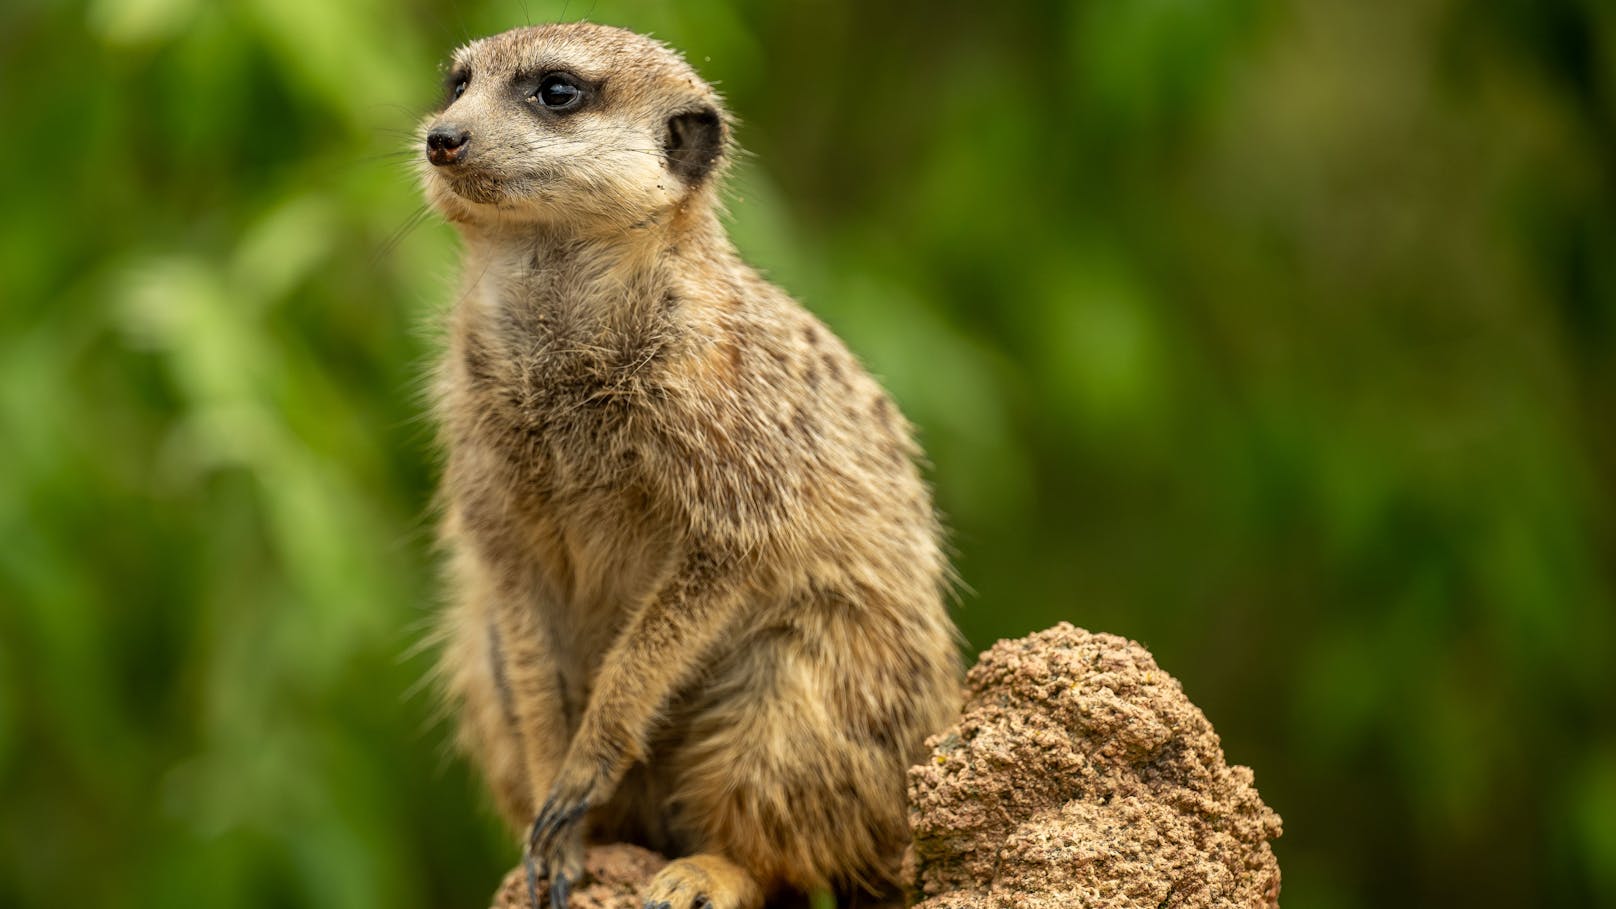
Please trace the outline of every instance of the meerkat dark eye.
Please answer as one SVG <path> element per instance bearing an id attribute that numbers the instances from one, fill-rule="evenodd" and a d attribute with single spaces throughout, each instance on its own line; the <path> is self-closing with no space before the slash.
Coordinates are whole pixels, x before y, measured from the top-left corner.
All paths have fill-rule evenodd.
<path id="1" fill-rule="evenodd" d="M 446 104 L 451 104 L 462 96 L 468 87 L 471 76 L 465 72 L 458 72 L 450 75 L 447 81 L 447 99 Z"/>
<path id="2" fill-rule="evenodd" d="M 566 73 L 551 73 L 543 77 L 531 97 L 546 108 L 555 111 L 572 110 L 580 104 L 584 96 L 583 88 L 576 78 Z"/>

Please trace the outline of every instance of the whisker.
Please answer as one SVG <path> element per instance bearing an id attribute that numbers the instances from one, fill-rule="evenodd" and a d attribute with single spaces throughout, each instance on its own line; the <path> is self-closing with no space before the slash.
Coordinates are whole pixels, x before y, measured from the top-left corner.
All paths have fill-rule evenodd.
<path id="1" fill-rule="evenodd" d="M 399 149 L 391 151 L 373 153 L 352 159 L 352 163 L 361 163 L 366 164 L 386 161 L 388 162 L 411 161 L 422 154 L 416 149 Z"/>
<path id="2" fill-rule="evenodd" d="M 372 269 L 378 267 L 383 260 L 389 257 L 405 238 L 423 223 L 431 212 L 430 205 L 423 203 L 395 230 L 371 258 L 369 264 Z"/>

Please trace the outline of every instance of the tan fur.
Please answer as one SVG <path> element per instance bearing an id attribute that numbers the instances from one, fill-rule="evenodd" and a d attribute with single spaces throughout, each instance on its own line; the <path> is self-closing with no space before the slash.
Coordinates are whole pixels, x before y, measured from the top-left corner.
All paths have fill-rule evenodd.
<path id="1" fill-rule="evenodd" d="M 678 858 L 647 890 L 647 906 L 749 908 L 781 889 L 879 889 L 889 884 L 907 834 L 903 776 L 927 736 L 957 712 L 959 658 L 945 603 L 947 568 L 909 425 L 839 339 L 739 259 L 716 217 L 716 185 L 728 153 L 728 124 L 717 96 L 673 51 L 638 34 L 576 23 L 519 30 L 475 42 L 457 52 L 455 65 L 471 75 L 465 94 L 423 124 L 469 130 L 464 162 L 424 170 L 427 197 L 464 237 L 464 278 L 438 383 L 446 450 L 443 539 L 451 554 L 444 671 L 460 720 L 460 744 L 481 766 L 508 821 L 531 831 L 533 856 L 551 878 L 577 876 L 580 835 L 637 841 Z M 722 131 L 714 171 L 677 173 L 666 150 L 670 116 L 715 111 Z M 516 87 L 551 69 L 600 80 L 591 106 L 561 118 L 532 108 Z"/>

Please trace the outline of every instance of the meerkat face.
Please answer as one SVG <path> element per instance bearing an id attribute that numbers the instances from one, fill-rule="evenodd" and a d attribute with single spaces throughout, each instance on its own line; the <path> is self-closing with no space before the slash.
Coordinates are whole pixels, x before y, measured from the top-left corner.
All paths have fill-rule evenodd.
<path id="1" fill-rule="evenodd" d="M 427 200 L 450 220 L 472 224 L 538 223 L 602 227 L 644 224 L 713 184 L 724 161 L 729 129 L 718 95 L 672 50 L 642 35 L 584 22 L 519 29 L 475 41 L 457 50 L 448 69 L 443 104 L 422 123 L 423 176 Z"/>

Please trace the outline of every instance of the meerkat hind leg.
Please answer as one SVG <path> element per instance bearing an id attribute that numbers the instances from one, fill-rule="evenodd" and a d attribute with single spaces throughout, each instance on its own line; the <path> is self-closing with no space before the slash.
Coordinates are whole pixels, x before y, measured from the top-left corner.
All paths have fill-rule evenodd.
<path id="1" fill-rule="evenodd" d="M 752 875 L 723 856 L 712 853 L 702 853 L 673 861 L 659 872 L 646 887 L 644 894 L 644 909 L 759 909 L 763 904 L 763 891 Z"/>

